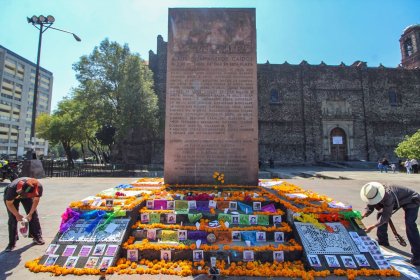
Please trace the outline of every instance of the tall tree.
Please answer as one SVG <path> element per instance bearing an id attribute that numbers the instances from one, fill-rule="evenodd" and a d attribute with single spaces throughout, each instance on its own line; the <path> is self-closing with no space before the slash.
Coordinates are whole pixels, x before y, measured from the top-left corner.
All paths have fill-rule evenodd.
<path id="1" fill-rule="evenodd" d="M 405 136 L 405 139 L 401 142 L 400 142 L 395 150 L 395 152 L 399 157 L 413 159 L 413 158 L 420 159 L 420 128 L 417 132 L 410 136 Z"/>
<path id="2" fill-rule="evenodd" d="M 82 56 L 79 61 L 72 66 L 80 85 L 76 92 L 75 98 L 88 105 L 89 116 L 93 116 L 97 122 L 97 133 L 104 126 L 113 127 L 115 131 L 115 138 L 112 142 L 116 142 L 118 147 L 124 147 L 121 143 L 133 140 L 133 131 L 142 136 L 142 141 L 147 142 L 152 141 L 157 128 L 157 115 L 158 111 L 157 102 L 157 97 L 153 89 L 152 73 L 138 54 L 131 53 L 127 45 L 122 46 L 105 38 L 97 48 L 96 46 L 90 55 Z M 111 150 L 115 145 L 110 145 Z"/>

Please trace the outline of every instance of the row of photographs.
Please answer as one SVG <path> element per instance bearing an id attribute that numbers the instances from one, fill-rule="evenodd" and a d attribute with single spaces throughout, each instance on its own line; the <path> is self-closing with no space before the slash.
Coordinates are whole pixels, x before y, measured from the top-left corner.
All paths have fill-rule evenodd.
<path id="1" fill-rule="evenodd" d="M 166 213 L 166 223 L 171 224 L 175 224 L 176 222 L 176 214 L 172 213 L 168 213 L 167 215 Z M 250 225 L 257 225 L 258 223 L 258 215 L 248 215 L 248 220 Z M 141 223 L 145 224 L 150 223 L 150 218 L 149 213 L 142 213 L 141 216 Z M 231 215 L 232 219 L 232 224 L 237 225 L 241 224 L 240 223 L 240 215 L 238 214 L 233 214 Z M 283 218 L 279 215 L 275 215 L 274 217 L 273 215 L 273 223 L 276 224 L 281 224 Z"/>
<path id="2" fill-rule="evenodd" d="M 84 265 L 84 268 L 92 268 L 105 269 L 109 267 L 112 263 L 114 258 L 112 257 L 104 257 L 100 260 L 99 261 L 100 257 L 96 257 L 93 256 L 89 257 Z M 68 257 L 63 267 L 68 269 L 72 268 L 75 268 L 79 260 L 79 256 L 72 256 Z M 58 255 L 49 255 L 45 261 L 44 264 L 46 266 L 51 266 L 55 264 L 57 260 L 60 256 Z"/>
<path id="3" fill-rule="evenodd" d="M 172 250 L 161 250 L 160 253 L 160 259 L 166 261 L 171 261 L 172 259 Z M 138 250 L 132 249 L 134 250 L 127 250 L 127 259 L 131 261 L 138 261 Z M 243 253 L 243 261 L 254 261 L 254 251 L 250 250 L 244 250 Z M 273 251 L 273 261 L 280 262 L 284 262 L 284 251 Z M 204 259 L 204 251 L 202 250 L 193 250 L 193 261 L 200 261 Z"/>
<path id="4" fill-rule="evenodd" d="M 101 256 L 103 255 L 109 257 L 113 257 L 116 253 L 118 249 L 118 245 L 96 244 L 95 247 L 88 245 L 83 245 L 77 255 L 77 256 L 82 257 L 88 257 L 92 253 L 93 256 Z M 54 244 L 50 244 L 45 252 L 45 254 L 50 256 L 55 255 L 58 250 L 61 246 L 66 246 L 61 256 L 68 257 L 73 256 L 77 248 L 77 245 L 66 245 Z"/>
<path id="5" fill-rule="evenodd" d="M 364 255 L 362 254 L 357 254 L 352 256 L 348 256 L 344 255 L 340 257 L 345 268 L 357 268 L 357 266 L 354 260 L 355 259 L 356 260 L 359 267 L 369 267 L 370 265 L 368 261 Z M 341 267 L 336 255 L 324 255 L 325 260 L 329 267 L 332 268 L 337 268 Z M 307 254 L 307 258 L 309 262 L 309 264 L 313 267 L 321 267 L 322 265 L 318 255 Z"/>
<path id="6" fill-rule="evenodd" d="M 157 229 L 147 229 L 147 239 L 151 241 L 156 241 L 157 239 Z M 266 242 L 266 232 L 262 231 L 257 231 L 254 239 L 255 239 L 256 242 Z M 179 230 L 177 231 L 178 237 L 178 241 L 184 241 L 188 240 L 187 235 L 188 237 L 188 231 L 186 230 Z M 283 243 L 284 241 L 284 232 L 274 232 L 274 242 Z M 233 231 L 231 232 L 232 236 L 232 241 L 243 241 L 241 231 Z"/>
<path id="7" fill-rule="evenodd" d="M 166 209 L 165 206 L 161 206 L 162 209 L 159 210 L 174 210 L 175 208 L 175 201 L 173 200 L 169 200 L 167 201 L 166 202 Z M 197 209 L 197 205 L 195 200 L 189 200 L 188 203 L 188 208 L 189 210 L 193 210 Z M 232 211 L 237 211 L 238 207 L 237 202 L 233 201 L 229 202 L 229 210 Z M 260 211 L 262 207 L 261 202 L 253 202 L 253 210 L 256 211 Z M 151 209 L 155 209 L 154 200 L 147 200 L 146 204 L 146 208 Z M 217 201 L 213 200 L 209 200 L 209 203 L 208 207 L 211 208 L 217 208 Z"/>

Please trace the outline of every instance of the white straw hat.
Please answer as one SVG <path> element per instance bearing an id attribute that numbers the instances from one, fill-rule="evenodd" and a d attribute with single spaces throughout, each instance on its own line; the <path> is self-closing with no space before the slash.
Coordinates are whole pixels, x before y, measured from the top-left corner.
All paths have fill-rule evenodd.
<path id="1" fill-rule="evenodd" d="M 360 192 L 361 199 L 365 202 L 370 205 L 374 205 L 379 203 L 383 199 L 385 194 L 385 190 L 384 186 L 380 183 L 376 182 L 369 182 L 363 186 Z"/>

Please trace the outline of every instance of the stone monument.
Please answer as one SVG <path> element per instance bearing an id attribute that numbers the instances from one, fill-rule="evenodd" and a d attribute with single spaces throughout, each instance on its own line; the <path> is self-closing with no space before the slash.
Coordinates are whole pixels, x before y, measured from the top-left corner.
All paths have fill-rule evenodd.
<path id="1" fill-rule="evenodd" d="M 250 8 L 169 8 L 169 18 L 166 111 L 164 177 L 167 184 L 199 184 L 214 183 L 212 176 L 214 170 L 225 174 L 225 184 L 231 183 L 249 185 L 256 185 L 258 180 L 258 114 L 255 9 Z"/>

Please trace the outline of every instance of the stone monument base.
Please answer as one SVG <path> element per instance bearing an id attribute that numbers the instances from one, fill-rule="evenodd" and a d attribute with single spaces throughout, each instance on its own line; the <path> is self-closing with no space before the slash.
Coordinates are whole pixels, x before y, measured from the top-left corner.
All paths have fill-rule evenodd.
<path id="1" fill-rule="evenodd" d="M 41 160 L 33 159 L 31 160 L 26 160 L 23 162 L 22 175 L 24 177 L 28 177 L 40 179 L 38 178 L 44 178 L 45 176 L 45 174 Z"/>

